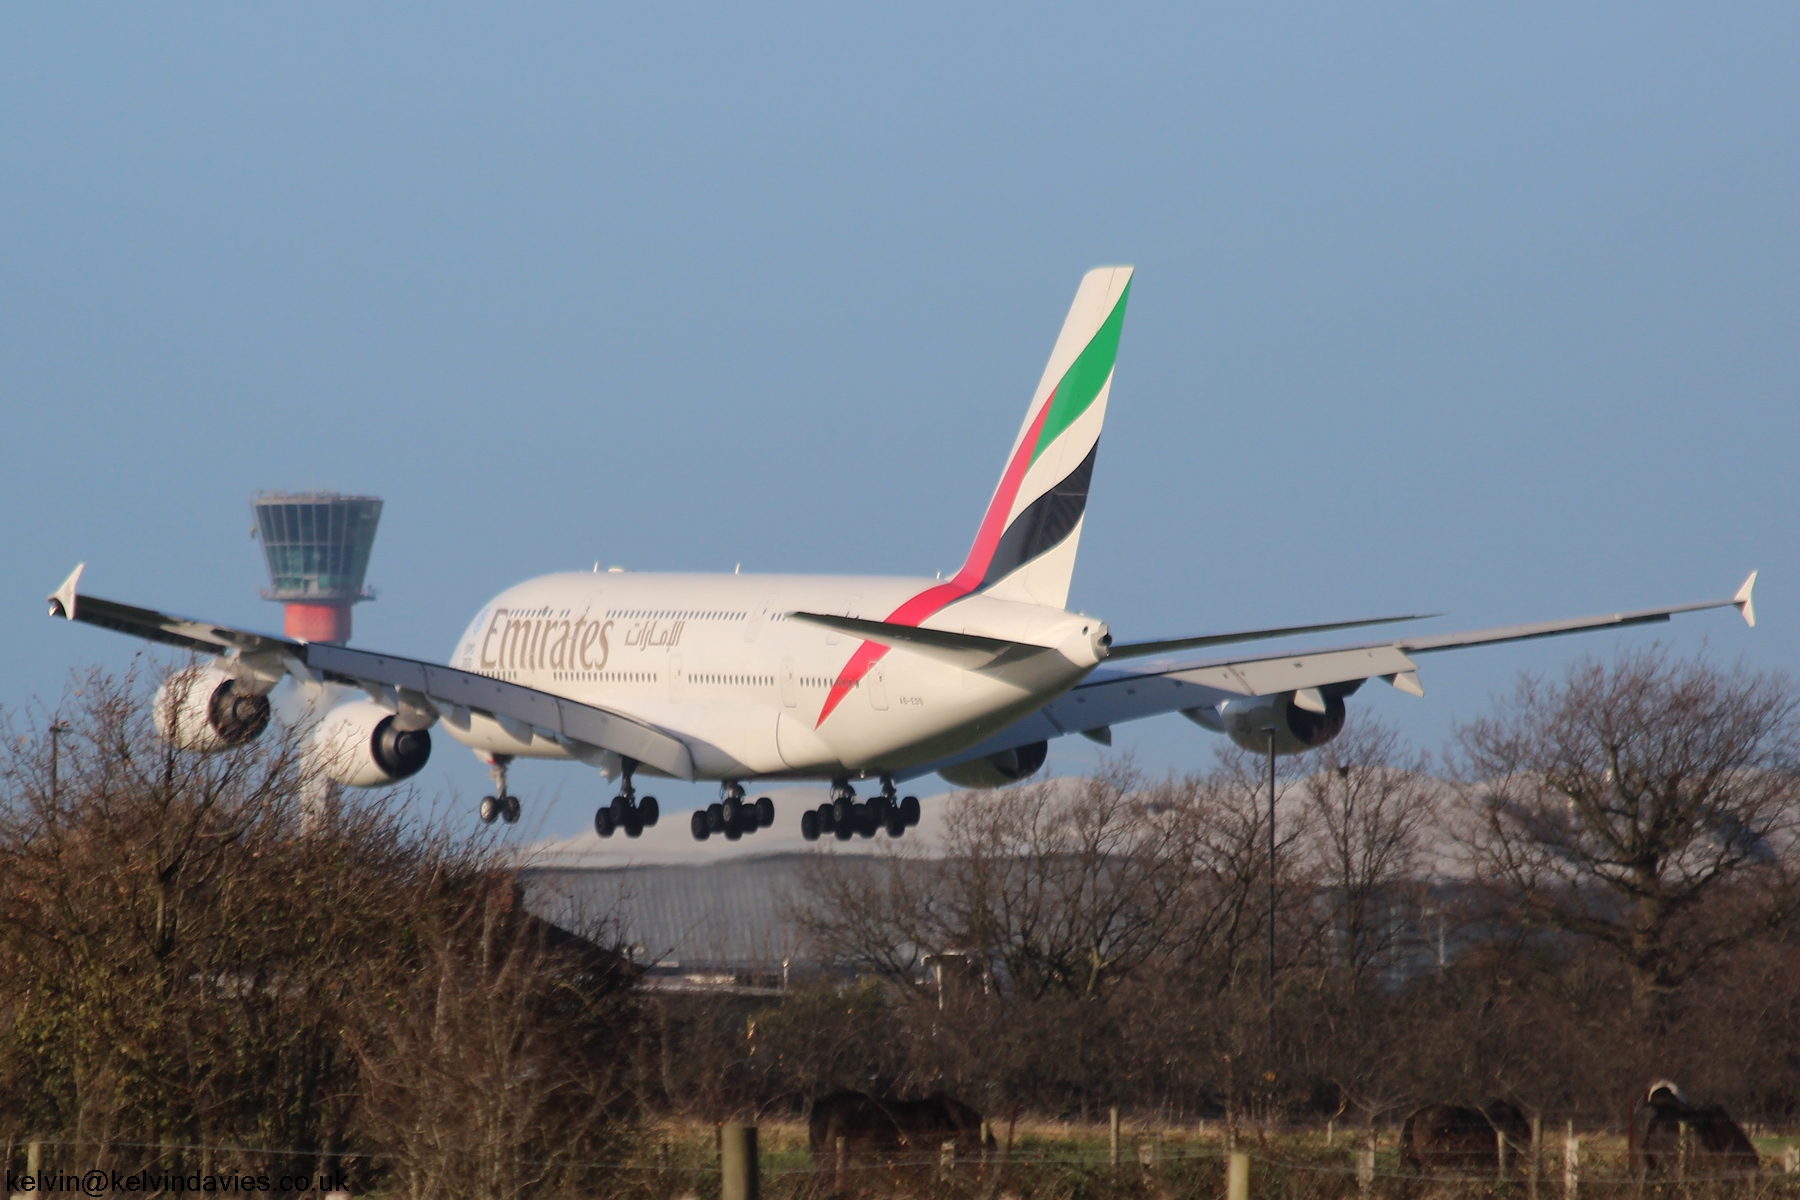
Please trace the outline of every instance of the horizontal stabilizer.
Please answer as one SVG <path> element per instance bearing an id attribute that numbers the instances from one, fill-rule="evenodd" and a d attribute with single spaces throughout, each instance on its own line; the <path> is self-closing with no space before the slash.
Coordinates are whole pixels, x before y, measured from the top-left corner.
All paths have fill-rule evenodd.
<path id="1" fill-rule="evenodd" d="M 1109 659 L 1148 657 L 1219 645 L 1427 619 L 1444 614 L 1414 614 L 1361 619 L 1329 623 L 1262 629 L 1193 637 L 1111 645 L 1108 655 Z"/>
<path id="2" fill-rule="evenodd" d="M 877 644 L 902 649 L 967 670 L 979 670 L 1008 665 L 1040 654 L 1056 652 L 1054 647 L 989 638 L 976 635 L 849 617 L 796 611 L 786 614 L 789 618 L 846 633 Z"/>

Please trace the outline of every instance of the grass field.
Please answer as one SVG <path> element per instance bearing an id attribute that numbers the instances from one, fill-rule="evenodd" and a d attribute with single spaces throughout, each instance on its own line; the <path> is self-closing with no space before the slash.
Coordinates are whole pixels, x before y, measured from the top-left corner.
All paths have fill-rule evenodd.
<path id="1" fill-rule="evenodd" d="M 762 1195 L 773 1200 L 868 1196 L 985 1200 L 1157 1200 L 1192 1197 L 1224 1200 L 1226 1144 L 1220 1126 L 1175 1128 L 1126 1123 L 1121 1132 L 1118 1167 L 1112 1165 L 1108 1127 L 1020 1119 L 1010 1156 L 943 1164 L 930 1152 L 911 1162 L 837 1171 L 813 1163 L 805 1126 L 797 1122 L 763 1123 L 758 1132 Z M 1358 1177 L 1360 1130 L 1243 1130 L 1237 1147 L 1251 1156 L 1251 1200 L 1357 1200 L 1363 1193 Z M 1800 1200 L 1800 1176 L 1781 1171 L 1787 1146 L 1800 1146 L 1800 1134 L 1757 1138 L 1765 1169 L 1755 1181 L 1726 1181 L 1691 1178 L 1638 1184 L 1629 1177 L 1625 1139 L 1618 1133 L 1589 1133 L 1581 1136 L 1576 1200 L 1709 1200 L 1730 1197 Z M 658 1200 L 713 1200 L 721 1189 L 714 1126 L 669 1124 L 650 1129 L 636 1158 L 617 1172 L 618 1195 Z M 1523 1163 L 1504 1180 L 1416 1177 L 1399 1158 L 1395 1129 L 1378 1130 L 1374 1174 L 1367 1184 L 1370 1200 L 1531 1200 L 1533 1190 Z M 1546 1140 L 1536 1193 L 1540 1200 L 1565 1200 L 1562 1132 Z"/>

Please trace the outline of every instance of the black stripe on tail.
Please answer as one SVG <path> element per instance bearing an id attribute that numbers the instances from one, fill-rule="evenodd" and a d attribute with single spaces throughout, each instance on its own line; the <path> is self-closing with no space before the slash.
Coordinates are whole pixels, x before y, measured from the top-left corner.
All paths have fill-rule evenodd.
<path id="1" fill-rule="evenodd" d="M 1001 537 L 978 590 L 992 586 L 1016 570 L 1059 544 L 1070 535 L 1084 513 L 1098 446 L 1097 440 L 1083 461 L 1060 482 L 1033 502 L 1010 524 Z"/>

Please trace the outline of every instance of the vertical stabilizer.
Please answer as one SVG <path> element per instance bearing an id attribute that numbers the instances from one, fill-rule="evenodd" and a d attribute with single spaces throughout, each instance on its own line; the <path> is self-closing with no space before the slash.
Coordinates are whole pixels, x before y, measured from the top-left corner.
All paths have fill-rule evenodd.
<path id="1" fill-rule="evenodd" d="M 1084 276 L 976 538 L 956 583 L 969 591 L 982 590 L 996 597 L 1058 607 L 1066 605 L 1098 443 L 1106 409 L 1133 270 L 1132 266 L 1096 268 Z"/>

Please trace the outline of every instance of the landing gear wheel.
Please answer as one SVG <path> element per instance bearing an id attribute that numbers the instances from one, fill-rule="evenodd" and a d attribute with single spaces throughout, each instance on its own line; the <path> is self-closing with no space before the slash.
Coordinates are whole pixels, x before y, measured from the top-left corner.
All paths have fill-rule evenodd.
<path id="1" fill-rule="evenodd" d="M 660 808 L 657 799 L 653 796 L 646 796 L 639 801 L 637 807 L 639 818 L 644 828 L 650 828 L 656 825 L 660 815 Z"/>
<path id="2" fill-rule="evenodd" d="M 886 796 L 878 794 L 874 796 L 867 802 L 867 806 L 877 826 L 885 826 L 892 808 Z"/>
<path id="3" fill-rule="evenodd" d="M 916 796 L 906 796 L 900 800 L 900 813 L 907 827 L 914 827 L 919 823 L 921 815 L 920 802 Z"/>
<path id="4" fill-rule="evenodd" d="M 501 816 L 504 822 L 508 824 L 516 824 L 520 818 L 522 810 L 521 802 L 516 795 L 508 795 L 501 798 L 502 809 Z"/>
<path id="5" fill-rule="evenodd" d="M 728 841 L 739 841 L 743 835 L 743 831 L 741 827 L 734 823 L 726 823 L 724 830 L 724 835 Z"/>
<path id="6" fill-rule="evenodd" d="M 704 841 L 709 838 L 711 831 L 706 810 L 696 810 L 692 815 L 690 821 L 690 830 L 694 839 L 698 841 Z"/>
<path id="7" fill-rule="evenodd" d="M 758 825 L 763 828 L 772 827 L 775 819 L 775 807 L 772 798 L 765 796 L 757 799 L 753 806 Z"/>
<path id="8" fill-rule="evenodd" d="M 628 815 L 624 823 L 624 831 L 629 838 L 636 838 L 641 836 L 644 826 L 635 813 Z"/>
<path id="9" fill-rule="evenodd" d="M 826 834 L 833 834 L 836 828 L 835 811 L 831 804 L 823 804 L 816 811 L 821 833 Z"/>
<path id="10" fill-rule="evenodd" d="M 491 825 L 501 814 L 501 803 L 496 797 L 489 795 L 481 799 L 478 810 L 479 819 L 485 824 Z"/>
<path id="11" fill-rule="evenodd" d="M 878 829 L 878 819 L 872 805 L 860 803 L 857 807 L 856 818 L 857 832 L 865 839 L 872 838 Z"/>
<path id="12" fill-rule="evenodd" d="M 907 827 L 903 818 L 897 812 L 889 814 L 885 823 L 885 828 L 890 838 L 897 839 L 902 838 Z"/>
<path id="13" fill-rule="evenodd" d="M 840 841 L 849 841 L 855 834 L 855 828 L 848 819 L 838 820 L 834 819 L 833 835 Z"/>
<path id="14" fill-rule="evenodd" d="M 741 828 L 743 824 L 743 811 L 744 807 L 741 798 L 734 796 L 728 796 L 722 803 L 722 814 L 727 828 Z"/>
<path id="15" fill-rule="evenodd" d="M 811 842 L 818 840 L 820 833 L 820 814 L 815 811 L 806 811 L 801 818 L 801 832 L 804 840 Z"/>
<path id="16" fill-rule="evenodd" d="M 594 821 L 594 827 L 598 835 L 603 838 L 610 838 L 616 827 L 610 807 L 602 807 L 596 810 Z"/>
<path id="17" fill-rule="evenodd" d="M 839 795 L 832 803 L 834 818 L 837 827 L 853 826 L 856 802 L 852 796 L 845 796 Z"/>
<path id="18" fill-rule="evenodd" d="M 623 824 L 625 817 L 631 810 L 632 802 L 627 796 L 621 794 L 615 796 L 610 803 L 610 809 L 615 824 Z"/>
<path id="19" fill-rule="evenodd" d="M 707 807 L 706 811 L 709 831 L 713 833 L 725 833 L 727 828 L 722 804 L 715 802 Z"/>

